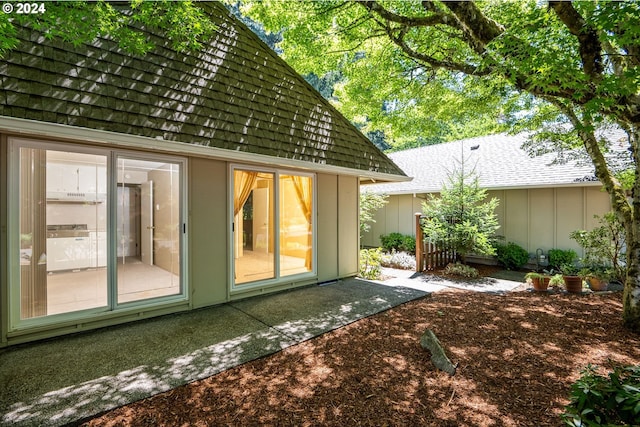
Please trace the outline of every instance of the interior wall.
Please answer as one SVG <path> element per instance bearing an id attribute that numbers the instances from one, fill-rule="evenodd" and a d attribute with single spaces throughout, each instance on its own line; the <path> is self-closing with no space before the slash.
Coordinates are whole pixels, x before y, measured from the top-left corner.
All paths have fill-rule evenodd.
<path id="1" fill-rule="evenodd" d="M 228 175 L 226 162 L 214 160 L 192 158 L 189 165 L 189 200 L 187 230 L 189 237 L 189 279 L 194 307 L 202 307 L 226 301 L 228 297 L 229 244 L 227 235 L 228 225 L 227 211 L 228 195 Z"/>
<path id="2" fill-rule="evenodd" d="M 148 173 L 148 179 L 154 183 L 154 207 L 154 265 L 179 275 L 180 250 L 179 246 L 180 204 L 179 193 L 180 189 L 179 176 L 176 169 L 177 165 L 166 164 L 157 170 L 153 170 Z"/>

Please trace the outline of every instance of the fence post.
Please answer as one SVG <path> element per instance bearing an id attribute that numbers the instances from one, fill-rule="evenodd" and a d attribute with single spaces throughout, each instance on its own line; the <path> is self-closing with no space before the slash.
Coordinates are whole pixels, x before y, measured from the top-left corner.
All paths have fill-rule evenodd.
<path id="1" fill-rule="evenodd" d="M 415 230 L 416 242 L 415 246 L 416 260 L 416 272 L 421 272 L 424 270 L 423 265 L 424 258 L 423 253 L 424 244 L 423 233 L 421 225 L 421 213 L 415 213 Z"/>

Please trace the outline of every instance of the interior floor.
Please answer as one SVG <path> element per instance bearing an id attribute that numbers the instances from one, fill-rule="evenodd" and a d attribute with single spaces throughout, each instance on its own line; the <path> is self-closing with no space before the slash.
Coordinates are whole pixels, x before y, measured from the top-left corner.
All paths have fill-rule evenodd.
<path id="1" fill-rule="evenodd" d="M 275 273 L 275 265 L 274 254 L 265 252 L 244 250 L 242 256 L 236 258 L 235 271 L 235 280 L 236 284 L 244 283 L 273 278 Z M 285 276 L 309 272 L 305 264 L 305 259 L 303 258 L 288 256 L 281 256 L 280 261 L 280 277 Z"/>
<path id="2" fill-rule="evenodd" d="M 80 270 L 50 273 L 47 276 L 47 314 L 50 315 L 107 306 L 106 267 Z M 137 258 L 118 259 L 118 303 L 123 303 L 140 300 L 178 294 L 180 293 L 180 281 L 179 276 L 156 266 L 144 264 Z"/>

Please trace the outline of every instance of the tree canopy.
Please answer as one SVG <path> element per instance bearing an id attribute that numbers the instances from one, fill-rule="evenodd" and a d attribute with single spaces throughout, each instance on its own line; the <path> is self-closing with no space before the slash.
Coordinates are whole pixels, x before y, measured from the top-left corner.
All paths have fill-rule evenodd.
<path id="1" fill-rule="evenodd" d="M 277 1 L 245 2 L 241 10 L 249 16 L 263 23 L 267 30 L 282 33 L 283 39 L 278 45 L 283 57 L 302 75 L 313 73 L 320 76 L 339 71 L 343 78 L 335 85 L 334 102 L 338 109 L 361 128 L 363 132 L 383 132 L 392 149 L 400 149 L 491 133 L 508 129 L 510 115 L 529 100 L 505 85 L 489 87 L 476 77 L 428 68 L 396 49 L 361 4 L 353 2 L 283 2 Z"/>
<path id="2" fill-rule="evenodd" d="M 18 42 L 13 25 L 14 20 L 28 24 L 33 28 L 43 32 L 48 38 L 59 38 L 77 46 L 93 40 L 99 36 L 108 37 L 117 41 L 121 48 L 135 54 L 144 54 L 154 47 L 144 32 L 139 30 L 140 25 L 161 29 L 177 51 L 195 50 L 214 33 L 215 27 L 202 10 L 189 1 L 176 2 L 168 0 L 152 1 L 135 0 L 120 2 L 100 1 L 77 1 L 43 2 L 44 8 L 37 13 L 19 14 L 15 10 L 11 13 L 0 13 L 0 59 L 9 50 L 13 49 Z"/>

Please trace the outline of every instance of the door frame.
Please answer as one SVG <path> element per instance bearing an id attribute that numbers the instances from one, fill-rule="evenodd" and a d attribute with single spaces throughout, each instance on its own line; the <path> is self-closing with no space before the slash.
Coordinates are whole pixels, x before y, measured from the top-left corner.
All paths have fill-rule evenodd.
<path id="1" fill-rule="evenodd" d="M 228 288 L 231 295 L 262 288 L 274 287 L 286 283 L 290 283 L 305 279 L 310 279 L 316 277 L 318 272 L 317 261 L 318 257 L 317 242 L 317 174 L 311 172 L 286 169 L 270 168 L 245 164 L 230 163 L 228 169 L 228 238 L 229 246 L 228 251 L 229 255 L 228 272 Z M 274 278 L 236 284 L 235 277 L 236 233 L 240 228 L 234 224 L 234 170 L 269 173 L 274 175 L 274 206 L 273 212 L 274 218 Z M 312 267 L 311 271 L 285 276 L 281 276 L 280 265 L 280 179 L 282 175 L 309 177 L 312 181 L 312 216 L 311 220 L 312 244 Z"/>
<path id="2" fill-rule="evenodd" d="M 125 314 L 129 311 L 146 307 L 153 308 L 172 305 L 178 302 L 188 302 L 190 298 L 187 273 L 188 267 L 187 215 L 188 197 L 187 185 L 188 169 L 188 158 L 179 156 L 149 153 L 111 147 L 99 147 L 77 143 L 69 143 L 49 140 L 43 137 L 7 136 L 7 198 L 8 202 L 7 215 L 7 299 L 8 319 L 7 332 L 11 334 L 25 332 L 34 328 L 56 328 L 80 320 L 94 321 L 101 318 L 108 319 L 119 313 Z M 109 204 L 107 210 L 107 305 L 99 307 L 25 319 L 21 319 L 20 261 L 19 256 L 20 239 L 19 196 L 20 180 L 19 155 L 22 147 L 46 150 L 98 155 L 106 157 L 107 191 L 107 200 Z M 116 215 L 117 161 L 120 158 L 165 162 L 179 165 L 179 180 L 177 184 L 179 191 L 179 234 L 180 292 L 177 294 L 118 304 L 117 297 Z"/>

